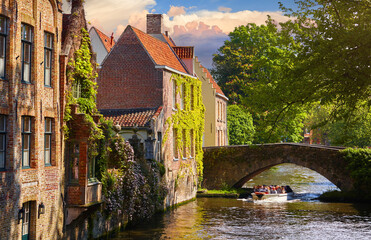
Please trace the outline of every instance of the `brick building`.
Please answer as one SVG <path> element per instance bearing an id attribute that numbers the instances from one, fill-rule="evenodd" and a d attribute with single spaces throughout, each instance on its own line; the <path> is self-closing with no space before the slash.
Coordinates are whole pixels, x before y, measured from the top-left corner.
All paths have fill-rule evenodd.
<path id="1" fill-rule="evenodd" d="M 62 16 L 60 0 L 24 0 L 16 1 L 6 0 L 1 2 L 0 19 L 0 163 L 0 239 L 54 239 L 62 237 L 63 217 L 63 200 L 61 196 L 63 174 L 63 169 L 61 149 L 60 92 L 59 77 L 59 59 L 61 44 Z"/>
<path id="2" fill-rule="evenodd" d="M 193 79 L 198 81 L 194 74 L 193 67 L 193 47 L 176 47 L 174 43 L 163 30 L 162 14 L 147 14 L 147 34 L 129 25 L 122 34 L 109 54 L 103 62 L 99 73 L 98 84 L 97 104 L 99 109 L 104 116 L 122 127 L 121 134 L 127 137 L 129 141 L 138 140 L 144 147 L 146 158 L 151 158 L 164 163 L 166 171 L 165 176 L 169 191 L 165 204 L 169 206 L 195 197 L 197 186 L 197 169 L 194 152 L 194 129 L 181 130 L 193 133 L 191 139 L 190 146 L 184 146 L 181 151 L 177 144 L 175 130 L 166 121 L 179 111 L 184 111 L 185 101 L 192 101 L 190 113 L 191 115 L 193 101 L 202 104 L 200 99 L 193 100 L 193 90 L 196 86 L 191 91 L 191 97 L 186 97 L 184 91 L 177 88 L 174 78 L 178 77 L 186 79 Z"/>

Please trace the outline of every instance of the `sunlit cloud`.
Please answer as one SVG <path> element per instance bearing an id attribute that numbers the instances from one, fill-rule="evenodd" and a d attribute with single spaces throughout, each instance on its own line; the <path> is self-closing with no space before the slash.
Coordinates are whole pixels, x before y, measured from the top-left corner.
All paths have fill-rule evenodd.
<path id="1" fill-rule="evenodd" d="M 167 13 L 167 14 L 169 17 L 173 17 L 179 15 L 184 15 L 186 13 L 185 8 L 184 6 L 179 7 L 175 6 L 170 6 L 170 10 Z"/>

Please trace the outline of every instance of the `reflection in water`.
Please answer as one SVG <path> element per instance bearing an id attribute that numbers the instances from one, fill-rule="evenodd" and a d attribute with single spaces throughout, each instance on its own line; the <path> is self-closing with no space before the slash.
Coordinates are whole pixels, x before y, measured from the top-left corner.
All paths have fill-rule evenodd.
<path id="1" fill-rule="evenodd" d="M 260 239 L 371 239 L 371 205 L 336 203 L 323 203 L 316 201 L 307 201 L 306 196 L 311 194 L 315 196 L 322 192 L 336 187 L 325 178 L 311 170 L 290 164 L 283 164 L 263 173 L 247 183 L 248 187 L 258 184 L 265 184 L 290 185 L 300 198 L 301 202 L 286 202 L 280 203 L 268 202 L 260 203 L 243 200 L 231 199 L 212 199 L 202 198 L 162 214 L 157 215 L 151 222 L 126 230 L 119 235 L 115 240 L 130 239 Z"/>
<path id="2" fill-rule="evenodd" d="M 233 199 L 212 199 L 204 198 L 185 205 L 159 216 L 149 223 L 130 230 L 123 231 L 115 240 L 128 239 L 371 239 L 371 205 L 358 205 L 339 203 L 305 202 L 283 203 L 269 203 L 261 204 Z"/>

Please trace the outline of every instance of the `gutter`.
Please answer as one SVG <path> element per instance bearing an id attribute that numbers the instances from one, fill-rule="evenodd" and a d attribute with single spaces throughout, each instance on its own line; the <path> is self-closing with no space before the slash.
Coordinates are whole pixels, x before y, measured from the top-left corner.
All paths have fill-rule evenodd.
<path id="1" fill-rule="evenodd" d="M 221 93 L 216 93 L 217 96 L 226 100 L 227 101 L 230 99 L 224 95 L 220 94 Z"/>
<path id="2" fill-rule="evenodd" d="M 176 73 L 180 75 L 186 76 L 194 79 L 198 79 L 198 78 L 189 74 L 185 73 L 182 72 L 172 68 L 165 65 L 157 65 L 156 64 L 155 69 L 164 69 L 168 71 Z"/>

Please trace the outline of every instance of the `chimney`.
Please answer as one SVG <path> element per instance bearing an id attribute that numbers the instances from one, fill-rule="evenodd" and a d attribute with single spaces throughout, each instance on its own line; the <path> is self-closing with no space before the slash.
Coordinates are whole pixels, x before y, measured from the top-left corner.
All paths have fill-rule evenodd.
<path id="1" fill-rule="evenodd" d="M 162 34 L 163 30 L 163 18 L 162 14 L 147 14 L 147 34 Z"/>
<path id="2" fill-rule="evenodd" d="M 114 36 L 112 35 L 114 35 L 113 31 L 110 38 L 110 43 L 112 47 Z"/>

